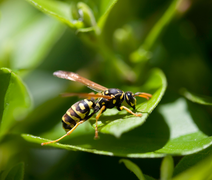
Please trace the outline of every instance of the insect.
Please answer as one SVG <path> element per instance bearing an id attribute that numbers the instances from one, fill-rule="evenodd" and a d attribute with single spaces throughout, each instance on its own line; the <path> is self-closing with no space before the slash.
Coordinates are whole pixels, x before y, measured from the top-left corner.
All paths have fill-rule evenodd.
<path id="1" fill-rule="evenodd" d="M 142 113 L 135 113 L 125 106 L 122 105 L 124 99 L 128 105 L 135 109 L 136 103 L 136 96 L 142 97 L 148 100 L 153 96 L 147 93 L 142 92 L 138 92 L 134 94 L 129 91 L 125 92 L 119 89 L 115 88 L 111 88 L 109 89 L 103 86 L 89 80 L 75 73 L 66 71 L 57 71 L 52 74 L 60 78 L 66 79 L 79 82 L 85 85 L 91 89 L 99 93 L 96 94 L 92 93 L 66 93 L 62 96 L 73 96 L 86 97 L 86 99 L 79 101 L 70 107 L 67 111 L 62 118 L 63 127 L 67 132 L 65 135 L 56 140 L 43 143 L 40 145 L 44 145 L 52 143 L 57 142 L 73 132 L 78 126 L 90 118 L 97 113 L 96 117 L 95 138 L 98 138 L 97 122 L 103 112 L 107 109 L 116 107 L 120 111 L 124 109 L 135 116 L 142 116 Z M 92 108 L 94 112 L 90 113 L 90 111 Z M 94 98 L 97 98 L 96 103 Z"/>

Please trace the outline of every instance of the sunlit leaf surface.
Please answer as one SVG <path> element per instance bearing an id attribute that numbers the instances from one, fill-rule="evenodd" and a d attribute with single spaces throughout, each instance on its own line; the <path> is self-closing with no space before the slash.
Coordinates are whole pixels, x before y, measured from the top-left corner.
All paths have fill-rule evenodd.
<path id="1" fill-rule="evenodd" d="M 70 140 L 66 140 L 66 143 L 70 144 L 70 145 L 58 143 L 49 145 L 49 146 L 66 149 L 74 150 L 80 150 L 99 154 L 132 157 L 161 157 L 168 154 L 175 155 L 185 155 L 200 151 L 208 147 L 212 144 L 212 138 L 206 134 L 211 126 L 210 120 L 205 121 L 205 128 L 201 127 L 198 121 L 202 119 L 195 119 L 186 109 L 189 107 L 185 99 L 181 98 L 167 104 L 160 105 L 157 111 L 153 112 L 146 122 L 142 125 L 127 133 L 125 133 L 119 138 L 100 133 L 100 140 L 94 140 L 94 130 L 88 128 L 87 124 L 83 124 L 80 128 L 79 131 L 70 136 Z M 24 134 L 23 136 L 27 141 L 40 143 L 46 140 L 42 138 Z"/>
<path id="2" fill-rule="evenodd" d="M 37 8 L 46 13 L 54 17 L 67 24 L 71 27 L 74 27 L 74 21 L 71 16 L 71 7 L 66 3 L 58 1 L 54 1 L 40 0 L 28 0 L 28 2 L 29 2 Z"/>
<path id="3" fill-rule="evenodd" d="M 76 29 L 80 29 L 80 32 L 87 32 L 93 30 L 92 28 L 85 28 L 83 23 L 83 19 L 82 18 L 76 19 L 78 18 L 74 17 L 74 8 L 78 8 L 77 7 L 77 5 L 65 3 L 65 2 L 54 1 L 40 0 L 26 0 L 29 2 L 37 8 L 44 12 L 45 13 L 50 15 L 56 18 L 62 22 L 66 23 L 68 25 L 72 28 Z M 99 12 L 98 16 L 96 20 L 100 28 L 103 28 L 104 24 L 109 13 L 112 8 L 117 1 L 118 0 L 111 0 L 107 1 L 105 0 L 98 3 L 99 7 Z M 90 2 L 91 4 L 94 2 Z M 76 6 L 76 7 L 72 7 L 72 6 Z M 75 9 L 76 11 L 78 10 L 76 9 Z"/>
<path id="4" fill-rule="evenodd" d="M 98 128 L 100 132 L 114 135 L 114 136 L 119 137 L 124 133 L 137 127 L 144 123 L 146 119 L 153 110 L 157 105 L 161 99 L 165 91 L 166 87 L 166 79 L 163 73 L 158 69 L 153 69 L 155 70 L 152 70 L 148 79 L 146 83 L 137 91 L 150 93 L 153 95 L 151 99 L 147 101 L 147 100 L 144 101 L 136 106 L 137 108 L 136 112 L 144 114 L 141 116 L 143 117 L 136 117 L 132 115 L 131 115 L 123 110 L 119 113 L 115 108 L 111 110 L 107 110 L 107 116 L 105 116 L 99 120 L 98 124 Z M 94 123 L 93 125 L 95 128 L 95 118 L 93 118 L 94 121 L 89 121 Z"/>

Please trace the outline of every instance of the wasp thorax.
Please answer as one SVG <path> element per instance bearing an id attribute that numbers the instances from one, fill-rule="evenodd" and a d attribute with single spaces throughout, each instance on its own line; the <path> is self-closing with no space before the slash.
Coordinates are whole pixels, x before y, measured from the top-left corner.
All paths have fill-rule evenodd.
<path id="1" fill-rule="evenodd" d="M 119 89 L 113 88 L 111 88 L 103 92 L 103 95 L 111 96 L 112 98 L 119 99 L 123 99 L 123 91 Z"/>
<path id="2" fill-rule="evenodd" d="M 128 91 L 126 92 L 125 93 L 125 100 L 129 106 L 130 105 L 133 109 L 135 109 L 136 101 L 136 99 L 132 93 L 133 92 Z"/>

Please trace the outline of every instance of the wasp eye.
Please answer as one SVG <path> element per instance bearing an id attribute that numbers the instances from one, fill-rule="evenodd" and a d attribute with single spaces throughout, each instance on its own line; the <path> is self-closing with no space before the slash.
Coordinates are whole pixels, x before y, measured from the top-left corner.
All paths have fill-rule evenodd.
<path id="1" fill-rule="evenodd" d="M 133 94 L 131 93 L 133 92 L 128 91 L 126 92 L 125 93 L 125 100 L 129 106 L 130 106 L 134 109 L 135 109 L 136 101 L 136 100 Z"/>

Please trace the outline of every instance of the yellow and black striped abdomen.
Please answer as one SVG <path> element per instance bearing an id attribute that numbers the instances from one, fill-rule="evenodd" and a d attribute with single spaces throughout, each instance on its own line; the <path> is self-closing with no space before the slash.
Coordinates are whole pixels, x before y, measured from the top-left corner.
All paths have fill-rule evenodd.
<path id="1" fill-rule="evenodd" d="M 73 128 L 76 124 L 77 123 L 82 120 L 86 120 L 90 118 L 91 116 L 89 115 L 90 111 L 90 109 L 93 109 L 95 105 L 95 104 L 94 100 L 90 99 L 86 99 L 79 101 L 70 107 L 66 112 L 62 118 L 63 126 L 63 128 L 67 131 L 68 131 Z"/>

